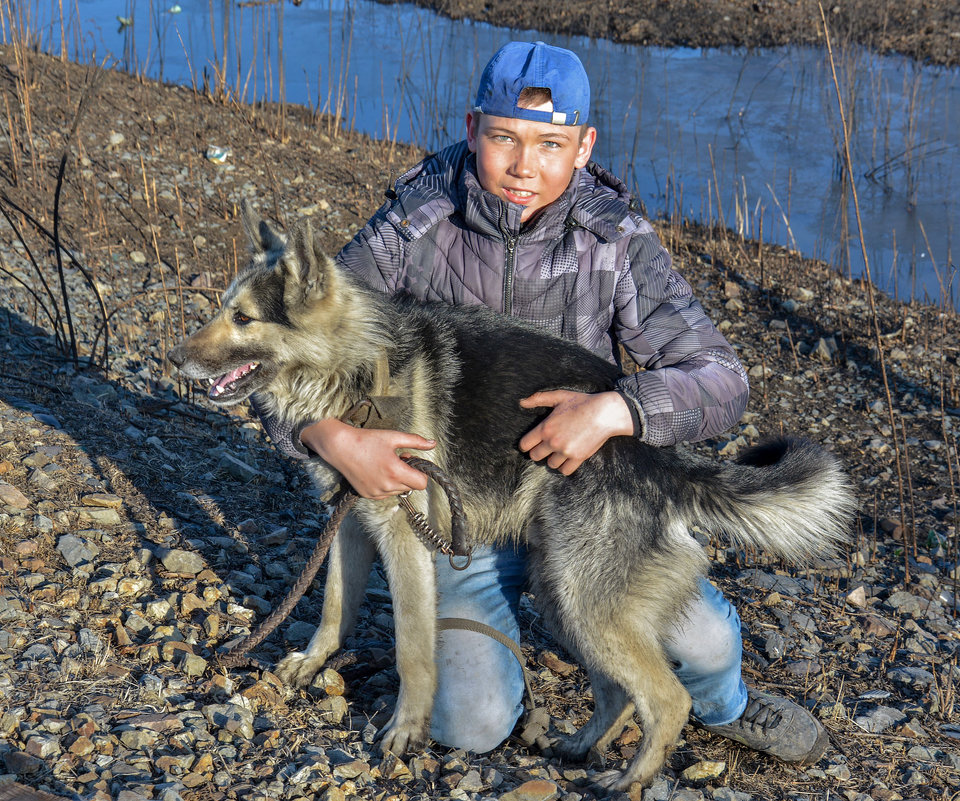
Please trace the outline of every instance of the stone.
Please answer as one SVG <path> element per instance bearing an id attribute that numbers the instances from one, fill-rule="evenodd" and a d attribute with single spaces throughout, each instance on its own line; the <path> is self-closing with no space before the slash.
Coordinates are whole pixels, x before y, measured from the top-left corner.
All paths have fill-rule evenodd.
<path id="1" fill-rule="evenodd" d="M 254 735 L 253 726 L 253 712 L 239 705 L 238 704 L 216 704 L 204 706 L 201 711 L 209 723 L 232 734 L 237 734 L 246 739 L 252 739 Z"/>
<path id="2" fill-rule="evenodd" d="M 866 607 L 867 603 L 866 592 L 865 588 L 861 585 L 855 589 L 846 596 L 846 602 L 853 607 L 862 609 Z"/>
<path id="3" fill-rule="evenodd" d="M 72 534 L 65 534 L 58 539 L 57 550 L 70 567 L 75 567 L 82 564 L 92 562 L 99 553 L 99 549 L 84 539 Z"/>
<path id="4" fill-rule="evenodd" d="M 683 770 L 682 777 L 685 781 L 694 782 L 704 782 L 718 778 L 723 774 L 726 769 L 726 761 L 711 761 L 705 760 L 696 763 Z"/>
<path id="5" fill-rule="evenodd" d="M 0 481 L 0 503 L 13 509 L 26 509 L 30 504 L 30 499 L 14 486 L 4 481 Z"/>
<path id="6" fill-rule="evenodd" d="M 6 770 L 10 773 L 20 776 L 29 776 L 38 773 L 44 768 L 45 764 L 42 759 L 24 752 L 11 750 L 3 753 L 3 760 Z"/>
<path id="7" fill-rule="evenodd" d="M 93 493 L 82 496 L 81 501 L 84 506 L 118 509 L 122 507 L 123 503 L 122 499 L 117 495 L 106 493 Z"/>
<path id="8" fill-rule="evenodd" d="M 195 575 L 201 572 L 206 565 L 201 555 L 194 552 L 181 549 L 171 549 L 162 551 L 158 555 L 165 569 L 172 573 Z"/>
<path id="9" fill-rule="evenodd" d="M 248 482 L 261 475 L 259 470 L 234 456 L 228 453 L 223 453 L 217 466 L 226 472 L 230 475 L 243 481 Z"/>
<path id="10" fill-rule="evenodd" d="M 73 511 L 82 522 L 105 526 L 118 526 L 122 524 L 122 518 L 116 509 L 90 506 L 83 506 L 79 507 L 74 507 Z"/>
<path id="11" fill-rule="evenodd" d="M 880 733 L 899 723 L 906 721 L 907 717 L 902 711 L 880 705 L 863 713 L 854 718 L 854 723 L 865 731 L 872 733 Z"/>
<path id="12" fill-rule="evenodd" d="M 500 796 L 500 801 L 553 801 L 559 797 L 560 793 L 559 786 L 554 782 L 543 779 L 533 779 L 525 782 L 516 788 L 505 793 Z"/>

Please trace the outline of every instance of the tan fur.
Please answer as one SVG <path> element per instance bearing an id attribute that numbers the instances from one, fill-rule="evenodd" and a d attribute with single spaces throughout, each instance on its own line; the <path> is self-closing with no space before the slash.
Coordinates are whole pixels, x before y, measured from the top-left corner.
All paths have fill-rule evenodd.
<path id="1" fill-rule="evenodd" d="M 661 645 L 706 569 L 706 558 L 669 498 L 660 498 L 668 525 L 656 534 L 659 556 L 624 573 L 614 548 L 632 548 L 630 525 L 637 512 L 637 493 L 608 494 L 598 486 L 595 507 L 574 520 L 564 504 L 568 485 L 554 472 L 527 461 L 512 496 L 494 501 L 465 495 L 464 504 L 473 537 L 483 544 L 523 540 L 529 544 L 532 588 L 552 629 L 590 672 L 597 711 L 583 730 L 555 747 L 566 758 L 580 759 L 607 746 L 635 712 L 641 719 L 645 735 L 637 755 L 625 773 L 610 772 L 599 783 L 620 789 L 655 778 L 689 715 L 690 698 L 669 667 Z M 254 244 L 253 262 L 229 288 L 220 314 L 171 353 L 171 359 L 188 377 L 211 380 L 253 361 L 259 366 L 245 378 L 266 410 L 288 423 L 342 416 L 362 395 L 387 394 L 409 400 L 409 415 L 402 427 L 438 442 L 428 457 L 442 468 L 449 468 L 452 432 L 448 420 L 434 411 L 446 407 L 444 383 L 458 380 L 455 359 L 439 366 L 424 353 L 414 353 L 396 375 L 386 368 L 392 338 L 370 306 L 381 302 L 338 272 L 327 257 L 315 251 L 309 225 L 301 227 L 289 241 L 247 212 L 244 222 Z M 285 656 L 276 672 L 291 685 L 305 687 L 353 629 L 372 560 L 379 553 L 393 598 L 400 691 L 396 708 L 382 735 L 382 748 L 399 754 L 426 744 L 436 682 L 436 604 L 433 556 L 414 534 L 396 499 L 359 501 L 334 542 L 329 557 L 321 621 L 306 650 Z M 783 546 L 786 554 L 814 552 L 830 548 L 852 503 L 840 478 L 830 475 L 823 490 L 829 508 L 819 507 L 814 487 L 804 487 L 806 505 L 786 503 L 795 512 L 823 520 L 828 531 L 822 546 L 808 533 Z M 432 484 L 427 492 L 413 493 L 411 500 L 439 532 L 450 531 L 450 515 L 445 496 Z M 745 499 L 736 512 L 783 527 L 785 497 L 772 497 L 756 512 Z M 326 491 L 340 477 L 321 459 L 311 459 L 306 466 L 317 486 Z M 759 525 L 756 536 L 768 549 L 780 547 Z M 287 317 L 276 323 L 263 318 L 271 313 Z M 274 295 L 282 283 L 282 305 Z"/>

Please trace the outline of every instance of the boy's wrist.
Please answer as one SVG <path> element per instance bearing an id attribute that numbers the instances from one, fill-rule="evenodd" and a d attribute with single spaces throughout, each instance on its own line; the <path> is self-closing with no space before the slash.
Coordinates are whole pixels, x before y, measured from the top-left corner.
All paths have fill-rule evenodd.
<path id="1" fill-rule="evenodd" d="M 633 426 L 633 435 L 638 438 L 642 438 L 642 423 L 639 411 L 635 402 L 625 391 L 618 389 L 613 390 L 622 398 L 630 414 Z"/>

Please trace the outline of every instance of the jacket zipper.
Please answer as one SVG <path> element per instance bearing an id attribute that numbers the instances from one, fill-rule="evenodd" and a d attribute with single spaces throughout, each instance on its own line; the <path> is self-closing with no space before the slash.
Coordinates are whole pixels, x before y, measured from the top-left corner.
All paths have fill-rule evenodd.
<path id="1" fill-rule="evenodd" d="M 506 255 L 503 288 L 503 313 L 508 316 L 512 315 L 513 298 L 512 298 L 516 250 L 517 237 L 513 236 L 508 236 L 506 240 Z"/>

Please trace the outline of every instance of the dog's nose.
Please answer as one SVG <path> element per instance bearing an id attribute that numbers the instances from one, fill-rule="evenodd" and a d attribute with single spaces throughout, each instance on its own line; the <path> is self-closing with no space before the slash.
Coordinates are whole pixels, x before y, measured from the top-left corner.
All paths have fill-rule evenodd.
<path id="1" fill-rule="evenodd" d="M 182 366 L 185 360 L 184 350 L 183 350 L 182 346 L 177 346 L 167 354 L 167 358 L 172 364 L 178 368 Z"/>

